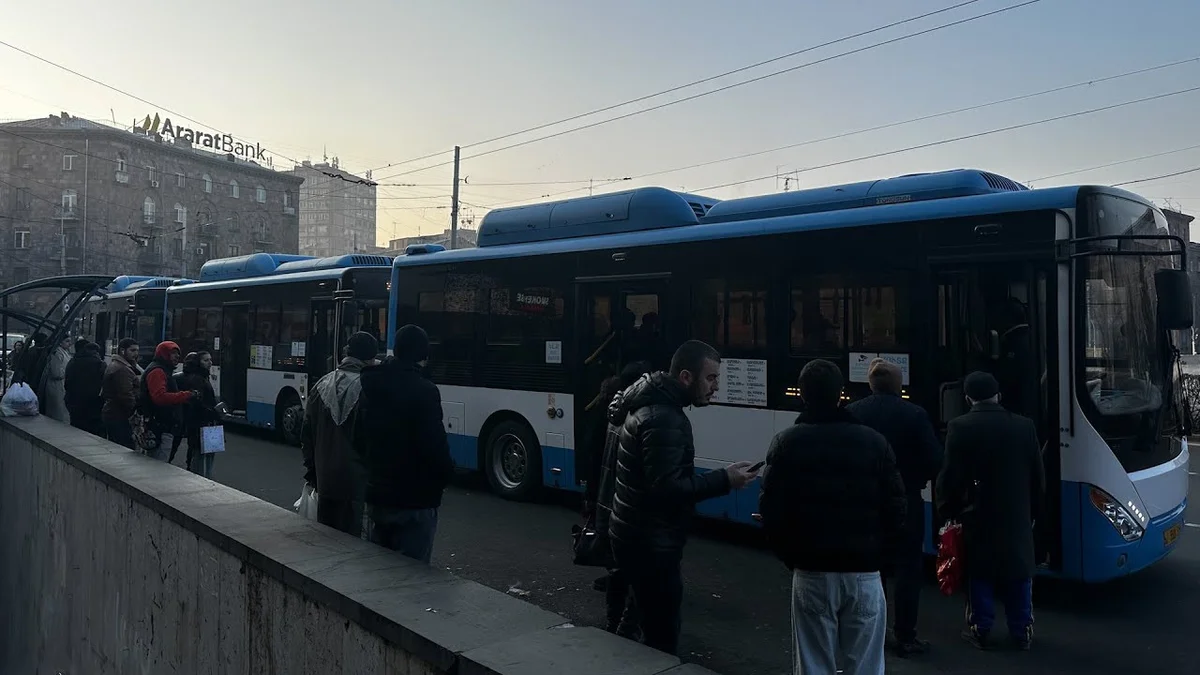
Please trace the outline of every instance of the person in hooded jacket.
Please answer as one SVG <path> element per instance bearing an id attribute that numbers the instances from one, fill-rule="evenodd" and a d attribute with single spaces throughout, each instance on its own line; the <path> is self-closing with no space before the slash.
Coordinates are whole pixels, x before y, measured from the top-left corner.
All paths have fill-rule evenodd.
<path id="1" fill-rule="evenodd" d="M 606 423 L 602 430 L 604 436 L 593 439 L 600 451 L 594 461 L 588 487 L 590 508 L 586 516 L 590 521 L 597 540 L 592 546 L 605 555 L 608 573 L 603 584 L 606 599 L 607 631 L 640 642 L 641 634 L 635 600 L 627 577 L 616 567 L 608 534 L 612 505 L 616 487 L 617 456 L 621 429 L 625 418 L 625 411 L 622 401 L 622 392 L 653 370 L 649 362 L 641 361 L 628 364 L 619 375 L 611 377 L 602 384 L 601 389 Z"/>
<path id="2" fill-rule="evenodd" d="M 72 426 L 101 437 L 105 436 L 102 414 L 104 401 L 101 394 L 106 366 L 101 357 L 99 345 L 80 338 L 75 344 L 75 355 L 67 365 L 65 376 L 65 400 Z"/>
<path id="3" fill-rule="evenodd" d="M 217 411 L 218 402 L 211 381 L 212 356 L 208 351 L 190 352 L 183 362 L 183 371 L 174 377 L 178 391 L 198 392 L 199 396 L 188 403 L 182 410 L 183 430 L 188 443 L 186 466 L 190 471 L 211 479 L 215 454 L 203 454 L 201 436 L 203 427 L 219 423 L 220 417 Z"/>
<path id="4" fill-rule="evenodd" d="M 378 344 L 373 336 L 365 332 L 357 332 L 349 338 L 345 357 L 336 369 L 322 377 L 313 388 L 307 403 L 301 434 L 301 446 L 305 470 L 305 482 L 316 490 L 318 497 L 318 522 L 355 536 L 362 536 L 365 490 L 364 439 L 361 422 L 362 370 L 377 357 Z"/>
<path id="5" fill-rule="evenodd" d="M 144 453 L 162 461 L 168 461 L 175 436 L 181 431 L 183 419 L 182 414 L 184 406 L 201 396 L 197 391 L 180 391 L 173 375 L 175 368 L 181 361 L 181 350 L 175 342 L 165 341 L 156 346 L 154 358 L 142 375 L 139 389 L 138 406 L 143 416 L 145 425 L 141 448 Z"/>
<path id="6" fill-rule="evenodd" d="M 141 371 L 138 365 L 140 348 L 136 341 L 130 338 L 124 338 L 119 342 L 117 352 L 112 355 L 103 377 L 102 392 L 103 406 L 101 414 L 107 437 L 113 442 L 124 446 L 132 450 L 135 446 L 130 419 L 137 410 L 137 396 Z"/>
<path id="7" fill-rule="evenodd" d="M 439 388 L 422 373 L 429 354 L 429 340 L 425 330 L 409 323 L 398 330 L 394 338 L 393 357 L 381 365 L 364 368 L 362 374 L 363 420 L 367 443 L 368 478 L 367 499 L 372 527 L 371 539 L 376 543 L 428 564 L 431 558 L 442 495 L 452 476 L 454 467 L 445 430 Z"/>
<path id="8" fill-rule="evenodd" d="M 657 372 L 639 380 L 625 391 L 612 414 L 624 418 L 618 443 L 616 482 L 608 530 L 616 565 L 629 580 L 640 615 L 645 645 L 675 655 L 681 627 L 682 582 L 681 561 L 689 524 L 697 503 L 741 488 L 756 476 L 750 462 L 739 462 L 720 470 L 697 473 L 694 464 L 695 451 L 691 424 L 684 408 L 707 406 L 719 388 L 720 355 L 707 343 L 691 340 L 680 346 L 671 359 L 670 372 Z"/>

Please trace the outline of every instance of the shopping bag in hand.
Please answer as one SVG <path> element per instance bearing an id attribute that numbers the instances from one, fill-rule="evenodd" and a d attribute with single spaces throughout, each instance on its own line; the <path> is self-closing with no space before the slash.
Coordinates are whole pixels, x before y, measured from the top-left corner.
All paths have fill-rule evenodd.
<path id="1" fill-rule="evenodd" d="M 942 593 L 948 596 L 952 595 L 961 587 L 965 573 L 964 567 L 965 546 L 962 525 L 952 521 L 946 523 L 939 532 L 937 564 L 937 578 L 939 587 Z"/>
<path id="2" fill-rule="evenodd" d="M 10 386 L 0 402 L 0 414 L 7 417 L 12 416 L 37 416 L 39 412 L 39 402 L 36 395 L 27 383 L 15 383 Z"/>
<path id="3" fill-rule="evenodd" d="M 301 496 L 294 504 L 295 510 L 302 516 L 311 520 L 317 520 L 318 499 L 318 495 L 314 488 L 310 484 L 306 483 L 303 487 Z"/>
<path id="4" fill-rule="evenodd" d="M 207 454 L 225 452 L 225 439 L 223 426 L 217 425 L 201 427 L 201 454 Z"/>

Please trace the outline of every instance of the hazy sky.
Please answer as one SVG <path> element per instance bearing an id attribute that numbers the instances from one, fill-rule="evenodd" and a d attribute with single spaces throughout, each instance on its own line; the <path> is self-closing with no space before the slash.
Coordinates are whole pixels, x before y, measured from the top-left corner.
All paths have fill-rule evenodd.
<path id="1" fill-rule="evenodd" d="M 587 194 L 587 183 L 508 186 L 483 183 L 597 180 L 597 192 L 641 183 L 693 190 L 811 167 L 1200 86 L 1200 60 L 1167 69 L 918 123 L 604 187 L 603 179 L 644 174 L 797 143 L 1200 56 L 1200 2 L 1193 0 L 1052 0 L 841 58 L 606 125 L 473 159 L 473 154 L 642 108 L 1017 3 L 1013 0 L 982 0 L 951 12 L 818 50 L 648 102 L 488 145 L 467 147 L 489 138 L 600 108 L 954 4 L 954 0 L 733 1 L 699 0 L 610 0 L 604 4 L 539 0 L 338 1 L 280 0 L 137 3 L 129 8 L 81 0 L 40 3 L 3 1 L 0 39 L 288 157 L 320 161 L 323 147 L 351 172 L 375 168 L 375 179 L 417 187 L 380 187 L 379 239 L 440 230 L 448 224 L 449 166 L 389 177 L 450 159 L 452 145 L 462 144 L 465 214 L 481 217 L 488 206 L 577 189 L 564 197 Z M 800 187 L 967 166 L 988 169 L 1022 181 L 1199 145 L 1198 91 L 1118 109 L 795 175 Z M 0 46 L 0 119 L 24 119 L 59 112 L 127 123 L 154 108 Z M 1200 167 L 1200 148 L 1052 179 L 1034 185 L 1122 182 Z M 1130 186 L 1135 192 L 1200 213 L 1199 172 Z M 784 184 L 773 177 L 704 192 L 724 198 L 775 191 Z M 445 156 L 386 169 L 378 167 L 445 150 Z"/>

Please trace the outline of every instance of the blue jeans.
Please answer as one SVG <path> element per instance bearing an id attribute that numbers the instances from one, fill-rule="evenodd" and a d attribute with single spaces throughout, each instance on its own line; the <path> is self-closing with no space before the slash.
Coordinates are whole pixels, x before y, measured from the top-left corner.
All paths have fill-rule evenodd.
<path id="1" fill-rule="evenodd" d="M 997 592 L 1004 605 L 1005 615 L 1010 635 L 1019 640 L 1028 641 L 1032 636 L 1033 615 L 1032 610 L 1032 578 L 1012 581 L 995 582 L 975 580 L 968 580 L 967 624 L 980 636 L 987 636 L 993 628 L 995 621 L 995 603 Z"/>
<path id="2" fill-rule="evenodd" d="M 148 449 L 144 450 L 146 455 L 161 461 L 168 462 L 170 458 L 171 451 L 174 440 L 174 434 L 162 433 L 158 444 L 156 448 Z"/>
<path id="3" fill-rule="evenodd" d="M 431 561 L 432 550 L 437 527 L 438 513 L 437 508 L 421 509 L 400 509 L 372 506 L 370 510 L 372 525 L 371 540 L 375 543 L 427 564 Z"/>
<path id="4" fill-rule="evenodd" d="M 884 649 L 886 636 L 887 611 L 880 573 L 831 573 L 796 570 L 793 575 L 792 622 L 795 644 L 793 659 L 794 675 L 832 675 L 837 672 L 839 663 L 844 675 L 885 675 Z"/>

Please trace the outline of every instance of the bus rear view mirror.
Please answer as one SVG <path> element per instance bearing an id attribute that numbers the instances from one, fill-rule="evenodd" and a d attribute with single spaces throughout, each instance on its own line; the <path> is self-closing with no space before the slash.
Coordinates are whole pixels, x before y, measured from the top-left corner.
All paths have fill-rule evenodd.
<path id="1" fill-rule="evenodd" d="M 1157 301 L 1157 312 L 1160 325 L 1166 330 L 1184 330 L 1193 327 L 1193 302 L 1189 275 L 1185 270 L 1161 269 L 1155 272 L 1154 278 Z"/>
<path id="2" fill-rule="evenodd" d="M 998 332 L 995 330 L 989 330 L 989 354 L 992 361 L 999 360 L 1001 355 L 1000 340 Z"/>

